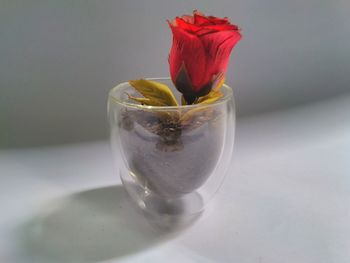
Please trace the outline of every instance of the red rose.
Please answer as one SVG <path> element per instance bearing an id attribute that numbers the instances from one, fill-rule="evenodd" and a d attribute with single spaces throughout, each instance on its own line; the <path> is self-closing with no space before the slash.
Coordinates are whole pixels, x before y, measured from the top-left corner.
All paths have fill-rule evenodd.
<path id="1" fill-rule="evenodd" d="M 205 16 L 198 11 L 194 11 L 193 16 L 185 15 L 181 17 L 176 17 L 172 22 L 168 21 L 173 34 L 173 42 L 169 57 L 170 75 L 177 89 L 183 94 L 186 101 L 190 104 L 198 97 L 206 95 L 219 80 L 225 76 L 230 54 L 236 43 L 240 40 L 241 36 L 239 29 L 236 25 L 231 24 L 227 18 L 219 18 L 211 16 Z"/>

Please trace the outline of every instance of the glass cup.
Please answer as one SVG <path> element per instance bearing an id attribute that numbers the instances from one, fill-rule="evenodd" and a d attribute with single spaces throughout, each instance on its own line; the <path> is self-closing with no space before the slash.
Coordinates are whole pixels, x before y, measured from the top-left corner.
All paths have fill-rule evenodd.
<path id="1" fill-rule="evenodd" d="M 135 202 L 146 212 L 152 215 L 165 215 L 169 216 L 194 215 L 200 213 L 222 184 L 227 169 L 231 159 L 234 139 L 235 125 L 235 111 L 233 93 L 231 88 L 224 84 L 221 89 L 223 97 L 211 104 L 198 104 L 179 106 L 148 106 L 139 104 L 129 99 L 128 94 L 141 97 L 127 82 L 118 85 L 110 91 L 108 101 L 108 115 L 110 126 L 110 137 L 113 155 L 117 171 L 120 175 L 124 187 Z M 158 78 L 153 80 L 166 84 L 173 92 L 180 102 L 180 95 L 169 78 Z"/>

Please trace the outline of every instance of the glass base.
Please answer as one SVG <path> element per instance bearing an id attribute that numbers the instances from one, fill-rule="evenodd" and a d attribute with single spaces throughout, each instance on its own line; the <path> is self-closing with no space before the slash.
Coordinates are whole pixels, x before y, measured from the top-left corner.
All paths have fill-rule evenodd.
<path id="1" fill-rule="evenodd" d="M 120 176 L 123 184 L 126 190 L 136 204 L 147 214 L 152 216 L 161 217 L 192 217 L 200 214 L 204 207 L 204 202 L 202 197 L 199 193 L 195 191 L 191 193 L 183 195 L 179 197 L 173 198 L 169 198 L 161 196 L 144 187 L 136 181 L 132 179 L 136 177 L 129 170 L 124 172 L 129 174 L 123 174 L 123 171 L 120 171 Z"/>

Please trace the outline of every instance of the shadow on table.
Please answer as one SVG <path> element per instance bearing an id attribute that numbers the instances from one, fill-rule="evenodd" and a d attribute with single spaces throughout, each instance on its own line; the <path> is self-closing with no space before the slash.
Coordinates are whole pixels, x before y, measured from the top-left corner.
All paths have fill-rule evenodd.
<path id="1" fill-rule="evenodd" d="M 155 245 L 172 237 L 177 231 L 156 227 L 147 220 L 142 213 L 133 206 L 122 186 L 114 186 L 89 190 L 71 195 L 65 198 L 50 202 L 41 213 L 19 228 L 20 247 L 23 252 L 23 256 L 36 262 L 94 262 L 128 255 Z"/>

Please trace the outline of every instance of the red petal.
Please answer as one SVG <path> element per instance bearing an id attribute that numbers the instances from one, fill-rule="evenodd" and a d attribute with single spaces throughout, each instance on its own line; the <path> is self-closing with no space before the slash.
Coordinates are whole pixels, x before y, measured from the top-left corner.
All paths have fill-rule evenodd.
<path id="1" fill-rule="evenodd" d="M 184 20 L 182 18 L 176 17 L 176 22 L 179 27 L 185 30 L 190 33 L 194 33 L 200 29 L 200 27 L 196 25 L 189 23 L 188 23 Z"/>
<path id="2" fill-rule="evenodd" d="M 227 17 L 223 18 L 213 17 L 215 16 L 209 16 L 208 19 L 213 23 L 217 25 L 230 24 L 230 22 L 228 18 Z"/>
<path id="3" fill-rule="evenodd" d="M 203 27 L 195 33 L 198 37 L 201 37 L 207 34 L 209 34 L 217 32 L 217 30 L 204 27 Z"/>
<path id="4" fill-rule="evenodd" d="M 187 23 L 194 24 L 194 17 L 190 15 L 184 15 L 180 17 Z"/>
<path id="5" fill-rule="evenodd" d="M 212 33 L 220 31 L 238 31 L 239 29 L 237 26 L 233 25 L 210 25 L 212 26 L 207 26 L 203 27 L 199 30 L 196 33 L 196 35 L 200 37 L 206 34 L 211 33 Z"/>
<path id="6" fill-rule="evenodd" d="M 199 25 L 197 26 L 202 26 L 213 25 L 215 24 L 211 22 L 208 18 L 203 15 L 202 15 L 197 12 L 195 12 L 194 15 L 194 24 Z"/>
<path id="7" fill-rule="evenodd" d="M 169 23 L 173 33 L 173 44 L 169 55 L 170 73 L 173 81 L 175 82 L 181 66 L 185 67 L 193 90 L 197 92 L 201 91 L 212 81 L 213 77 L 219 74 L 225 74 L 230 54 L 232 49 L 241 37 L 238 26 L 231 24 L 228 18 L 220 18 L 212 16 L 206 16 L 202 13 L 198 11 L 194 11 L 193 16 L 185 15 L 181 17 L 177 17 L 173 22 Z"/>
<path id="8" fill-rule="evenodd" d="M 226 24 L 224 25 L 217 25 L 205 26 L 205 28 L 212 29 L 214 29 L 218 31 L 233 30 L 234 30 L 238 31 L 239 30 L 238 26 L 231 24 Z"/>
<path id="9" fill-rule="evenodd" d="M 212 76 L 219 73 L 225 73 L 227 68 L 228 63 L 230 54 L 233 48 L 240 39 L 242 37 L 238 31 L 219 31 L 219 32 L 203 35 L 205 36 L 200 37 L 207 53 L 206 55 L 207 61 L 206 60 L 207 68 L 207 74 L 210 74 Z"/>
<path id="10" fill-rule="evenodd" d="M 185 30 L 180 27 L 174 26 L 171 24 L 169 24 L 171 28 L 173 35 L 173 44 L 169 56 L 170 72 L 172 80 L 174 81 L 181 66 L 182 62 L 185 64 L 188 74 L 191 80 L 193 89 L 198 91 L 202 86 L 204 81 L 206 81 L 205 70 L 206 66 L 205 61 L 206 63 L 205 52 L 201 40 L 195 35 L 189 33 Z"/>

